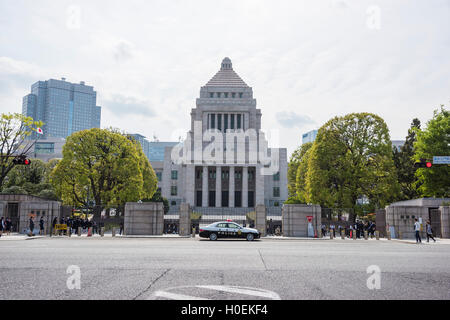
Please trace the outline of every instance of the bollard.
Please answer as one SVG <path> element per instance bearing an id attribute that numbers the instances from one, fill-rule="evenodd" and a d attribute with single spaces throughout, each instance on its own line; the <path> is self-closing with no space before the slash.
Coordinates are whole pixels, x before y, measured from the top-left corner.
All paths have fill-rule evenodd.
<path id="1" fill-rule="evenodd" d="M 92 237 L 92 227 L 90 227 L 89 226 L 88 231 L 87 237 Z"/>
<path id="2" fill-rule="evenodd" d="M 196 233 L 196 229 L 194 226 L 192 229 L 192 237 L 195 238 Z"/>
<path id="3" fill-rule="evenodd" d="M 364 236 L 365 240 L 368 240 L 368 231 L 364 231 Z"/>
<path id="4" fill-rule="evenodd" d="M 113 226 L 112 231 L 112 237 L 115 237 L 116 235 L 116 230 Z"/>
<path id="5" fill-rule="evenodd" d="M 321 238 L 323 237 L 322 233 L 322 229 L 319 228 L 318 231 L 318 237 Z"/>
<path id="6" fill-rule="evenodd" d="M 335 238 L 333 236 L 333 232 L 334 231 L 330 230 L 330 239 L 331 239 Z"/>
<path id="7" fill-rule="evenodd" d="M 391 232 L 389 231 L 387 231 L 387 239 L 390 240 L 391 240 Z"/>
<path id="8" fill-rule="evenodd" d="M 341 230 L 341 239 L 344 240 L 345 240 L 345 230 Z"/>
<path id="9" fill-rule="evenodd" d="M 80 227 L 78 227 L 77 234 L 78 236 L 82 236 L 81 235 L 82 228 Z"/>
<path id="10" fill-rule="evenodd" d="M 376 239 L 376 240 L 380 240 L 380 235 L 379 231 L 375 231 Z"/>
<path id="11" fill-rule="evenodd" d="M 358 239 L 356 237 L 356 231 L 353 231 L 352 236 L 353 240 L 354 240 Z"/>
<path id="12" fill-rule="evenodd" d="M 102 227 L 101 228 L 101 237 L 104 237 L 104 229 L 106 228 Z"/>

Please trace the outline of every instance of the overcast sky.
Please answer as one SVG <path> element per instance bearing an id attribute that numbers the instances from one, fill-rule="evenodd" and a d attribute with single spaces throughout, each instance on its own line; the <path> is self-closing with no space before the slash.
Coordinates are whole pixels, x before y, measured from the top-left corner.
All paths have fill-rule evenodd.
<path id="1" fill-rule="evenodd" d="M 369 1 L 331 0 L 315 1 L 209 0 L 181 1 L 127 0 L 63 1 L 59 0 L 21 1 L 0 0 L 0 112 L 21 112 L 22 97 L 30 92 L 30 85 L 39 80 L 66 78 L 72 82 L 84 81 L 98 92 L 97 104 L 102 106 L 102 127 L 115 127 L 145 135 L 151 140 L 154 134 L 162 141 L 173 140 L 190 129 L 190 112 L 202 86 L 217 72 L 224 57 L 230 57 L 235 70 L 247 84 L 253 88 L 258 108 L 262 109 L 264 130 L 279 129 L 282 145 L 292 152 L 301 142 L 302 134 L 321 125 L 332 117 L 353 112 L 373 112 L 384 118 L 390 129 L 392 139 L 404 139 L 412 119 L 417 116 L 423 123 L 431 118 L 434 110 L 441 104 L 450 104 L 450 0 L 415 1 L 407 0 Z"/>

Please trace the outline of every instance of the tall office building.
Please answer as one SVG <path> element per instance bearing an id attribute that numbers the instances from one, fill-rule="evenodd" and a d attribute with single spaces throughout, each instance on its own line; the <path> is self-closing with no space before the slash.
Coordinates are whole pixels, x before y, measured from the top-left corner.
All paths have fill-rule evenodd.
<path id="1" fill-rule="evenodd" d="M 318 132 L 318 130 L 312 130 L 302 135 L 302 144 L 308 143 L 311 142 L 311 143 L 314 142 L 317 136 Z"/>
<path id="2" fill-rule="evenodd" d="M 62 78 L 62 80 L 56 80 L 52 79 L 45 81 L 39 81 L 33 84 L 31 88 L 31 94 L 26 95 L 23 99 L 22 114 L 44 122 L 42 139 L 53 138 L 66 138 L 75 132 L 87 129 L 100 127 L 101 111 L 101 107 L 96 105 L 96 99 L 97 95 L 92 86 L 86 86 L 84 82 L 80 82 L 80 84 L 71 83 Z M 36 137 L 34 133 L 32 138 Z"/>

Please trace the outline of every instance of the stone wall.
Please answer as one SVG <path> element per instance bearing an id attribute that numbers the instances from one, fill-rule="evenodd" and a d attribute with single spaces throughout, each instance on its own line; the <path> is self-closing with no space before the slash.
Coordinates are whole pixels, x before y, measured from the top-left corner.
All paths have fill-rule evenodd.
<path id="1" fill-rule="evenodd" d="M 164 219 L 164 212 L 163 203 L 148 202 L 146 203 L 126 203 L 125 207 L 124 230 L 125 235 L 163 235 Z"/>
<path id="2" fill-rule="evenodd" d="M 429 218 L 429 208 L 420 206 L 388 206 L 386 209 L 386 225 L 393 226 L 395 230 L 396 237 L 399 237 L 400 234 L 402 238 L 409 239 L 415 239 L 415 233 L 414 228 L 415 218 L 422 218 L 423 229 L 420 236 L 425 237 L 425 226 L 426 222 Z"/>
<path id="3" fill-rule="evenodd" d="M 289 237 L 308 237 L 308 223 L 307 216 L 312 216 L 312 223 L 315 233 L 320 228 L 321 224 L 321 207 L 318 205 L 290 204 L 284 204 L 282 210 L 282 223 L 283 235 Z"/>
<path id="4" fill-rule="evenodd" d="M 441 213 L 441 234 L 442 238 L 450 238 L 450 206 L 441 206 L 439 209 Z"/>
<path id="5" fill-rule="evenodd" d="M 180 205 L 179 218 L 179 235 L 182 236 L 187 236 L 191 234 L 191 214 L 192 210 L 189 204 L 187 203 L 183 203 Z"/>

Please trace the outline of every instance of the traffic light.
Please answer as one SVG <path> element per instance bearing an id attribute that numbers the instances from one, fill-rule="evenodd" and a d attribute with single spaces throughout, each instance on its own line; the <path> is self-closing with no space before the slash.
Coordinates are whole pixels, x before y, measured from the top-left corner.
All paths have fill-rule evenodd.
<path id="1" fill-rule="evenodd" d="M 432 162 L 425 159 L 420 159 L 420 161 L 415 163 L 414 166 L 414 168 L 431 168 L 433 166 Z"/>
<path id="2" fill-rule="evenodd" d="M 26 156 L 22 155 L 24 156 L 18 156 L 13 159 L 13 164 L 16 165 L 30 165 L 31 163 L 31 161 L 30 160 L 26 158 Z"/>

